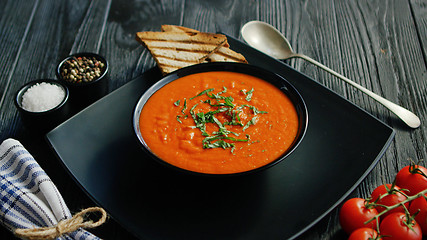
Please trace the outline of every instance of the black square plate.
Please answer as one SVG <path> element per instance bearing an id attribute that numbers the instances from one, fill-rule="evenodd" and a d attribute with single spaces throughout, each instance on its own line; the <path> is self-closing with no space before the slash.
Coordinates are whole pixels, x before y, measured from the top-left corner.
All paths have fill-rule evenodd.
<path id="1" fill-rule="evenodd" d="M 395 131 L 369 114 L 316 82 L 285 64 L 259 52 L 235 39 L 228 37 L 231 48 L 245 56 L 250 64 L 257 65 L 281 75 L 297 88 L 306 102 L 309 114 L 308 130 L 298 149 L 286 160 L 271 168 L 253 175 L 233 178 L 202 178 L 176 173 L 153 162 L 139 147 L 133 134 L 132 113 L 136 103 L 142 93 L 161 77 L 157 69 L 150 70 L 82 111 L 47 134 L 47 139 L 71 175 L 86 192 L 115 219 L 141 239 L 280 239 L 295 238 L 317 222 L 339 204 L 368 174 L 380 159 L 394 137 Z"/>

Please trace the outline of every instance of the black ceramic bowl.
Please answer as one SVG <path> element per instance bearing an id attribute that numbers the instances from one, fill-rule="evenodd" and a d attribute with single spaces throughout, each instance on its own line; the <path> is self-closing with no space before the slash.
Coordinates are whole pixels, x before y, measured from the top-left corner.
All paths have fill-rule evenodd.
<path id="1" fill-rule="evenodd" d="M 68 118 L 69 112 L 69 106 L 68 102 L 69 98 L 69 91 L 67 87 L 59 81 L 50 79 L 38 79 L 30 82 L 21 87 L 16 93 L 14 101 L 15 105 L 19 111 L 25 124 L 35 128 L 42 131 L 52 128 Z M 29 89 L 39 83 L 44 83 L 53 84 L 63 89 L 65 96 L 59 104 L 52 108 L 48 110 L 35 112 L 24 109 L 22 102 L 23 96 L 27 91 Z"/>
<path id="2" fill-rule="evenodd" d="M 217 62 L 215 63 L 203 63 L 180 69 L 165 76 L 146 91 L 140 98 L 135 107 L 133 115 L 133 124 L 134 132 L 142 148 L 157 161 L 167 166 L 182 172 L 206 176 L 228 176 L 245 175 L 269 168 L 277 164 L 285 159 L 295 150 L 304 137 L 308 124 L 308 112 L 304 101 L 299 93 L 287 80 L 276 74 L 261 68 L 248 64 L 224 62 Z M 189 75 L 204 72 L 210 72 L 212 71 L 219 71 L 236 72 L 254 76 L 264 80 L 274 85 L 290 98 L 296 108 L 299 119 L 299 127 L 297 135 L 291 146 L 289 148 L 281 157 L 267 164 L 256 169 L 237 173 L 215 174 L 195 172 L 180 168 L 164 161 L 151 152 L 149 147 L 142 137 L 140 129 L 139 120 L 141 112 L 145 104 L 153 94 L 167 84 L 180 78 Z"/>
<path id="3" fill-rule="evenodd" d="M 67 57 L 58 64 L 56 70 L 56 74 L 58 79 L 69 88 L 70 92 L 70 98 L 72 102 L 78 105 L 88 105 L 99 99 L 105 95 L 108 91 L 108 84 L 107 75 L 109 67 L 108 61 L 105 58 L 98 54 L 86 52 L 82 52 L 71 55 Z M 98 61 L 102 62 L 104 65 L 100 72 L 100 75 L 90 80 L 84 81 L 83 80 L 77 81 L 73 81 L 66 78 L 67 74 L 70 74 L 70 68 L 66 74 L 63 69 L 69 68 L 68 62 L 72 60 L 77 60 L 84 57 L 89 58 L 94 58 Z M 91 69 L 95 68 L 97 66 L 87 66 Z M 83 68 L 83 72 L 87 72 L 89 71 Z"/>

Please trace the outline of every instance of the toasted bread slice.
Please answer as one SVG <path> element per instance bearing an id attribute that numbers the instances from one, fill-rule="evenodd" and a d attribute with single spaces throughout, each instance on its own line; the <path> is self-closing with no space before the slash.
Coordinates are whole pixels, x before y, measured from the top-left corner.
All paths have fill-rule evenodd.
<path id="1" fill-rule="evenodd" d="M 161 31 L 164 32 L 181 32 L 196 33 L 201 31 L 199 31 L 194 29 L 181 26 L 173 25 L 162 25 L 161 27 Z"/>
<path id="2" fill-rule="evenodd" d="M 136 39 L 148 49 L 160 68 L 162 75 L 183 67 L 204 62 L 208 55 L 223 45 L 227 44 L 227 40 L 225 36 L 221 34 L 216 34 L 197 32 L 192 33 L 186 32 L 138 32 L 136 35 Z"/>
<path id="3" fill-rule="evenodd" d="M 193 33 L 201 33 L 200 31 L 190 28 L 181 26 L 173 25 L 162 25 L 161 27 L 161 31 L 164 32 L 181 32 L 190 34 Z M 229 47 L 228 42 L 227 42 L 222 46 L 226 47 Z"/>
<path id="4" fill-rule="evenodd" d="M 221 47 L 216 51 L 212 53 L 212 54 L 207 57 L 207 61 L 212 62 L 235 62 L 248 63 L 244 56 L 241 54 L 234 51 L 227 47 Z"/>
<path id="5" fill-rule="evenodd" d="M 238 62 L 247 63 L 247 61 L 243 55 L 236 52 L 228 48 L 228 44 L 227 44 L 211 52 L 207 55 L 206 60 L 209 62 Z M 161 27 L 162 31 L 167 32 L 179 32 L 196 33 L 200 31 L 197 31 L 197 30 L 185 27 L 173 25 L 162 25 Z"/>
<path id="6" fill-rule="evenodd" d="M 145 32 L 137 32 L 137 40 L 150 40 L 167 41 L 171 41 L 191 43 L 196 43 L 207 44 L 218 45 L 222 44 L 227 41 L 226 36 L 222 34 L 218 34 L 198 32 L 152 32 L 149 31 Z"/>

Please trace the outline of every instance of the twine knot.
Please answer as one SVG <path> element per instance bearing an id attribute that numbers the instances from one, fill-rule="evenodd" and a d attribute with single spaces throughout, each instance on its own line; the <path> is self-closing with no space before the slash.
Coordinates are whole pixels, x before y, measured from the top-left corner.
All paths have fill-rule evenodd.
<path id="1" fill-rule="evenodd" d="M 76 214 L 71 218 L 62 220 L 55 226 L 50 227 L 46 227 L 27 229 L 16 229 L 14 234 L 18 237 L 27 239 L 32 240 L 45 240 L 58 238 L 64 234 L 70 233 L 82 228 L 88 229 L 97 227 L 101 225 L 106 221 L 107 215 L 106 211 L 99 207 L 92 207 L 83 210 Z M 102 215 L 98 221 L 94 222 L 91 220 L 84 221 L 87 214 L 93 212 L 100 212 Z"/>

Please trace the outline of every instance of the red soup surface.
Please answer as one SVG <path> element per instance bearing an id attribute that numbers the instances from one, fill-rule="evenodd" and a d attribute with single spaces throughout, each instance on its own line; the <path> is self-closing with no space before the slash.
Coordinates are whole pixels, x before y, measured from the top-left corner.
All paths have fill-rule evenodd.
<path id="1" fill-rule="evenodd" d="M 142 136 L 151 151 L 161 159 L 175 166 L 195 172 L 214 174 L 225 174 L 242 172 L 258 168 L 272 162 L 283 154 L 292 144 L 298 132 L 298 117 L 294 106 L 290 99 L 281 91 L 270 83 L 256 77 L 240 73 L 220 71 L 200 73 L 189 75 L 176 80 L 166 85 L 152 95 L 143 107 L 140 117 L 140 127 Z"/>

